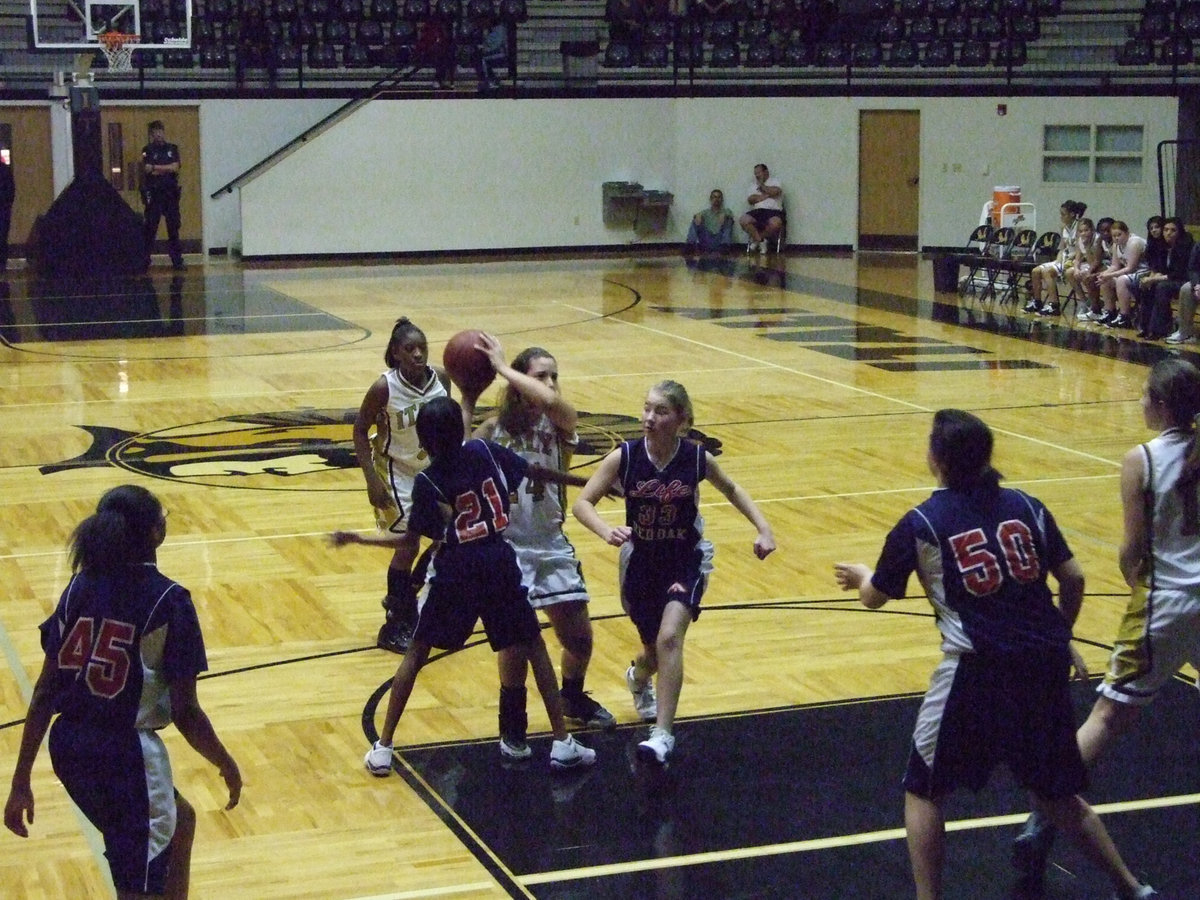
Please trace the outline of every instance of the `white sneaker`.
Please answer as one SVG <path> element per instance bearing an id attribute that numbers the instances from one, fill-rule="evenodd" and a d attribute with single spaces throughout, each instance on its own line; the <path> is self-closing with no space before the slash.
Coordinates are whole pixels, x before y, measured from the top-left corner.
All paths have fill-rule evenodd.
<path id="1" fill-rule="evenodd" d="M 502 756 L 507 759 L 517 761 L 529 759 L 532 754 L 531 748 L 526 742 L 517 738 L 510 738 L 502 735 L 499 740 L 499 749 Z"/>
<path id="2" fill-rule="evenodd" d="M 1076 319 L 1078 320 L 1085 321 L 1090 320 L 1091 312 L 1086 306 L 1082 306 L 1077 309 Z"/>
<path id="3" fill-rule="evenodd" d="M 1137 892 L 1131 895 L 1125 895 L 1118 893 L 1113 895 L 1113 900 L 1147 900 L 1160 895 L 1149 884 L 1142 884 L 1137 891 Z"/>
<path id="4" fill-rule="evenodd" d="M 655 762 L 659 764 L 665 764 L 669 756 L 673 753 L 675 742 L 674 735 L 656 726 L 651 729 L 650 738 L 639 743 L 637 749 L 638 756 L 648 762 Z"/>
<path id="5" fill-rule="evenodd" d="M 644 685 L 639 688 L 635 675 L 635 666 L 631 664 L 626 674 L 627 686 L 633 697 L 633 702 L 637 713 L 645 721 L 654 721 L 657 717 L 657 709 L 656 694 L 652 678 L 648 679 Z"/>
<path id="6" fill-rule="evenodd" d="M 1177 330 L 1165 338 L 1165 342 L 1171 344 L 1194 344 L 1198 341 L 1195 336 L 1186 336 Z"/>
<path id="7" fill-rule="evenodd" d="M 766 255 L 768 252 L 768 245 L 766 240 L 759 242 L 758 250 L 761 255 Z"/>
<path id="8" fill-rule="evenodd" d="M 364 758 L 364 767 L 373 775 L 379 777 L 387 777 L 392 773 L 393 753 L 393 747 L 376 741 L 371 749 Z"/>
<path id="9" fill-rule="evenodd" d="M 584 746 L 575 740 L 571 734 L 564 740 L 555 740 L 552 745 L 550 761 L 551 767 L 557 770 L 564 770 L 585 767 L 593 765 L 597 759 L 595 751 Z"/>

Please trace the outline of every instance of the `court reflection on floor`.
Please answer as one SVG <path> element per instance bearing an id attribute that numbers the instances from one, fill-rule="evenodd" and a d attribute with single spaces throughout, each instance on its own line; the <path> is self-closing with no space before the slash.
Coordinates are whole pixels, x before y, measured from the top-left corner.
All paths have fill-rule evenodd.
<path id="1" fill-rule="evenodd" d="M 144 276 L 118 276 L 89 279 L 54 279 L 36 278 L 26 281 L 4 282 L 0 295 L 0 335 L 9 345 L 40 341 L 57 342 L 123 338 L 147 338 L 177 336 L 184 334 L 183 288 L 185 279 L 181 274 L 171 278 L 166 290 L 165 306 L 153 278 Z"/>

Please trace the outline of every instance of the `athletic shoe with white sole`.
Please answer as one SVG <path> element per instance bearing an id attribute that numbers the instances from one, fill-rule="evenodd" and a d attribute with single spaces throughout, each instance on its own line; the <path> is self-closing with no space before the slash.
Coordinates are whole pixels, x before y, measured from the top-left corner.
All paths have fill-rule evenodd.
<path id="1" fill-rule="evenodd" d="M 562 698 L 564 717 L 573 723 L 583 727 L 596 727 L 608 730 L 615 728 L 616 720 L 612 713 L 584 692 L 574 696 L 563 694 Z"/>
<path id="2" fill-rule="evenodd" d="M 376 741 L 371 749 L 364 758 L 364 767 L 373 775 L 379 777 L 387 777 L 392 773 L 393 755 L 393 747 Z"/>
<path id="3" fill-rule="evenodd" d="M 1135 893 L 1127 895 L 1117 893 L 1113 895 L 1113 900 L 1147 900 L 1160 894 L 1147 884 L 1142 884 Z"/>
<path id="4" fill-rule="evenodd" d="M 499 749 L 502 756 L 507 759 L 517 761 L 526 760 L 531 757 L 532 751 L 526 741 L 518 737 L 501 735 L 499 742 Z"/>
<path id="5" fill-rule="evenodd" d="M 566 770 L 585 767 L 593 765 L 597 759 L 595 751 L 582 745 L 569 734 L 565 740 L 556 740 L 552 743 L 550 762 L 552 768 L 556 770 Z"/>
<path id="6" fill-rule="evenodd" d="M 1191 335 L 1185 336 L 1178 330 L 1165 338 L 1165 342 L 1171 344 L 1193 344 L 1197 343 L 1196 337 Z"/>
<path id="7" fill-rule="evenodd" d="M 657 716 L 657 709 L 656 694 L 652 678 L 648 678 L 644 685 L 639 686 L 635 675 L 635 667 L 632 663 L 626 673 L 627 686 L 632 695 L 636 712 L 645 721 L 654 721 Z"/>
<path id="8" fill-rule="evenodd" d="M 649 738 L 639 743 L 637 749 L 638 757 L 647 762 L 655 762 L 661 765 L 665 764 L 674 750 L 675 740 L 672 734 L 656 726 L 651 729 Z"/>

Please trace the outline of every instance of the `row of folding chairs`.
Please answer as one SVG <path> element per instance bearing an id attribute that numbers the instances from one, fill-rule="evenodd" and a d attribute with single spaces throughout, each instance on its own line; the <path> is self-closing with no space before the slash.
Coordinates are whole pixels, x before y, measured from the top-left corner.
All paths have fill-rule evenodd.
<path id="1" fill-rule="evenodd" d="M 961 295 L 974 294 L 979 300 L 992 299 L 1001 304 L 1018 301 L 1022 290 L 1028 290 L 1032 270 L 1041 263 L 1054 259 L 1060 249 L 1061 235 L 1056 231 L 1048 231 L 1039 235 L 1032 229 L 1021 229 L 1007 226 L 996 228 L 984 223 L 972 231 L 963 250 L 954 256 L 961 266 L 967 266 L 968 272 L 959 285 Z"/>

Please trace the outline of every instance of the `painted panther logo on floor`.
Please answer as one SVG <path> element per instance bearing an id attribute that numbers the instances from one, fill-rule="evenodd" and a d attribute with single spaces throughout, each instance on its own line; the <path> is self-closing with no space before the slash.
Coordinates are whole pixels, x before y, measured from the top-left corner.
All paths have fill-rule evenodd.
<path id="1" fill-rule="evenodd" d="M 355 457 L 352 431 L 357 409 L 308 409 L 235 415 L 208 421 L 139 433 L 103 426 L 80 425 L 93 439 L 87 451 L 75 458 L 39 467 L 42 474 L 92 467 L 112 467 L 151 477 L 204 485 L 244 489 L 324 491 L 363 490 L 361 474 Z M 622 441 L 641 436 L 640 420 L 632 416 L 579 412 L 579 442 L 571 468 L 582 469 L 595 464 Z M 716 456 L 721 452 L 721 442 L 694 429 L 688 435 Z M 477 422 L 494 412 L 480 407 Z"/>

